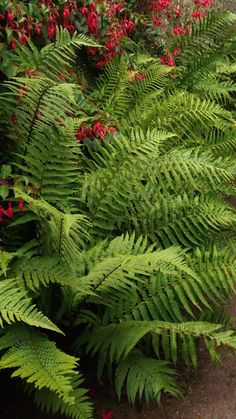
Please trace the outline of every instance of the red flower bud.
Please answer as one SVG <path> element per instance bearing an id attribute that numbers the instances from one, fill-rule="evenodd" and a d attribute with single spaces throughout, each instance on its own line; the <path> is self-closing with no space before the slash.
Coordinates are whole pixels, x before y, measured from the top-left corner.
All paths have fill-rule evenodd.
<path id="1" fill-rule="evenodd" d="M 13 215 L 13 210 L 11 201 L 8 202 L 8 207 L 7 214 L 6 215 L 11 219 L 12 219 L 14 214 Z"/>
<path id="2" fill-rule="evenodd" d="M 35 29 L 36 34 L 39 35 L 41 34 L 42 30 L 42 29 L 41 25 L 37 25 Z"/>
<path id="3" fill-rule="evenodd" d="M 180 50 L 177 48 L 175 48 L 173 52 L 174 57 L 176 57 L 180 55 Z"/>
<path id="4" fill-rule="evenodd" d="M 20 198 L 18 202 L 18 208 L 20 212 L 23 212 L 24 210 L 24 202 L 22 198 Z"/>
<path id="5" fill-rule="evenodd" d="M 115 130 L 112 126 L 108 126 L 108 129 L 112 136 L 113 135 L 115 134 Z"/>
<path id="6" fill-rule="evenodd" d="M 11 42 L 11 47 L 14 51 L 16 48 L 16 43 L 14 39 L 12 39 Z"/>

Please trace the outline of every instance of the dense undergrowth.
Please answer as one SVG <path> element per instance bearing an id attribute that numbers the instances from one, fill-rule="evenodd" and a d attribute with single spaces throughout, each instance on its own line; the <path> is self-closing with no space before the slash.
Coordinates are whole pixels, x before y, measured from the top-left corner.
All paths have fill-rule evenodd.
<path id="1" fill-rule="evenodd" d="M 124 55 L 115 57 L 96 78 L 88 64 L 79 65 L 79 77 L 73 77 L 80 49 L 99 47 L 94 40 L 62 29 L 57 32 L 56 41 L 38 50 L 29 39 L 28 46 L 19 44 L 12 58 L 18 74 L 1 85 L 1 185 L 0 316 L 0 368 L 21 379 L 25 389 L 43 410 L 64 412 L 67 417 L 88 419 L 93 417 L 93 409 L 83 382 L 78 359 L 89 362 L 92 357 L 98 377 L 107 376 L 119 396 L 125 392 L 130 402 L 134 403 L 139 399 L 160 401 L 162 392 L 166 392 L 178 397 L 181 393 L 176 374 L 179 361 L 197 367 L 197 343 L 201 338 L 214 361 L 219 358 L 218 348 L 236 349 L 236 334 L 229 315 L 222 309 L 222 303 L 235 291 L 235 211 L 226 198 L 235 194 L 235 72 L 235 15 L 222 11 L 213 12 L 193 25 L 188 35 L 179 40 L 180 55 L 176 58 L 176 67 L 162 65 L 161 59 L 140 51 L 138 44 L 132 54 L 132 72 Z"/>

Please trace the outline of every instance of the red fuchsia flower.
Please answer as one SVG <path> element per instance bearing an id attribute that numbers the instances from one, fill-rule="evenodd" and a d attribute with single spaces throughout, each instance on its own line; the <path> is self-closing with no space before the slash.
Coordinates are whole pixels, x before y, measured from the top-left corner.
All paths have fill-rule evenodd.
<path id="1" fill-rule="evenodd" d="M 16 48 L 16 42 L 13 38 L 11 41 L 11 47 L 14 51 Z"/>
<path id="2" fill-rule="evenodd" d="M 96 67 L 98 68 L 103 67 L 107 64 L 107 61 L 105 57 L 103 58 L 96 63 Z"/>
<path id="3" fill-rule="evenodd" d="M 163 66 L 165 64 L 167 59 L 166 55 L 163 55 L 161 58 L 160 62 Z"/>
<path id="4" fill-rule="evenodd" d="M 81 9 L 81 13 L 84 15 L 87 15 L 88 13 L 88 9 L 84 4 Z"/>
<path id="5" fill-rule="evenodd" d="M 8 204 L 7 216 L 11 219 L 12 219 L 14 214 L 13 215 L 13 210 L 11 201 L 9 201 Z"/>
<path id="6" fill-rule="evenodd" d="M 163 23 L 161 18 L 155 18 L 153 22 L 155 26 L 161 26 L 162 24 Z"/>
<path id="7" fill-rule="evenodd" d="M 88 29 L 90 33 L 96 33 L 98 29 L 98 17 L 97 12 L 93 11 L 90 11 L 87 16 L 87 23 Z"/>
<path id="8" fill-rule="evenodd" d="M 123 24 L 123 25 L 125 29 L 128 33 L 133 29 L 135 25 L 133 21 L 129 19 L 126 19 L 125 17 Z"/>
<path id="9" fill-rule="evenodd" d="M 59 78 L 62 80 L 65 80 L 66 79 L 65 74 L 64 76 L 61 72 L 60 74 L 59 72 L 58 77 Z"/>
<path id="10" fill-rule="evenodd" d="M 173 34 L 176 35 L 184 35 L 185 33 L 185 31 L 182 27 L 178 26 L 180 27 L 175 27 L 173 30 Z"/>
<path id="11" fill-rule="evenodd" d="M 106 136 L 106 129 L 104 125 L 98 120 L 99 121 L 95 121 L 93 127 L 93 132 L 95 136 L 99 138 L 99 137 L 103 137 L 102 138 Z"/>
<path id="12" fill-rule="evenodd" d="M 9 218 L 12 219 L 14 214 L 13 211 L 12 205 L 11 201 L 8 201 L 8 208 L 6 211 L 1 205 L 0 207 L 0 211 L 1 217 L 2 219 L 2 215 L 4 215 Z"/>
<path id="13" fill-rule="evenodd" d="M 174 11 L 176 16 L 180 16 L 182 11 L 181 10 L 179 6 L 177 6 Z"/>
<path id="14" fill-rule="evenodd" d="M 105 411 L 107 410 L 102 409 L 102 411 L 100 415 L 101 415 L 101 419 L 112 419 L 113 417 L 113 410 Z"/>
<path id="15" fill-rule="evenodd" d="M 171 67 L 175 66 L 175 62 L 173 58 L 169 58 L 168 62 L 167 60 L 167 64 L 170 68 Z"/>
<path id="16" fill-rule="evenodd" d="M 82 139 L 86 137 L 86 131 L 84 127 L 82 127 L 77 131 L 76 135 L 78 142 L 82 142 L 80 141 L 84 140 Z"/>
<path id="17" fill-rule="evenodd" d="M 115 134 L 115 130 L 112 126 L 108 126 L 108 131 L 112 134 L 110 135 L 114 135 Z"/>
<path id="18" fill-rule="evenodd" d="M 24 210 L 24 202 L 22 198 L 20 198 L 18 202 L 18 208 L 20 212 L 23 212 Z"/>
<path id="19" fill-rule="evenodd" d="M 69 18 L 70 14 L 70 9 L 68 5 L 66 5 L 65 7 L 64 5 L 63 13 L 62 13 L 64 21 L 65 20 L 67 20 Z"/>
<path id="20" fill-rule="evenodd" d="M 6 22 L 8 26 L 12 26 L 14 18 L 10 9 L 7 9 Z"/>
<path id="21" fill-rule="evenodd" d="M 87 51 L 88 55 L 91 56 L 96 56 L 97 52 L 97 49 L 92 47 L 90 48 L 88 48 Z"/>
<path id="22" fill-rule="evenodd" d="M 27 45 L 27 40 L 25 34 L 23 33 L 18 40 L 21 44 Z"/>
<path id="23" fill-rule="evenodd" d="M 176 57 L 180 55 L 180 50 L 177 48 L 175 48 L 173 52 L 173 56 Z"/>
<path id="24" fill-rule="evenodd" d="M 204 11 L 200 11 L 200 9 L 196 9 L 196 10 L 192 12 L 191 17 L 196 20 L 199 19 L 200 19 L 205 16 L 205 12 Z"/>
<path id="25" fill-rule="evenodd" d="M 37 25 L 35 29 L 36 34 L 39 35 L 41 34 L 42 30 L 42 29 L 41 25 Z"/>

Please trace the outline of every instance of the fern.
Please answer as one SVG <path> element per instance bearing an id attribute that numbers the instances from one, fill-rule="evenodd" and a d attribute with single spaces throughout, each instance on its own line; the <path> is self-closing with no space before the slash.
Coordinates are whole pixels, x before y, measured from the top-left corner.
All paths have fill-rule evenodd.
<path id="1" fill-rule="evenodd" d="M 60 74 L 66 78 L 69 77 L 69 70 L 75 59 L 76 55 L 76 50 L 82 46 L 91 47 L 98 47 L 99 45 L 95 43 L 92 39 L 82 34 L 75 33 L 72 35 L 65 29 L 60 28 L 57 32 L 55 44 L 48 44 L 39 51 L 31 41 L 27 38 L 28 48 L 18 42 L 17 49 L 17 55 L 13 56 L 14 61 L 19 67 L 19 73 L 23 70 L 31 70 L 32 74 L 42 74 L 55 80 Z"/>
<path id="2" fill-rule="evenodd" d="M 76 355 L 95 358 L 99 378 L 107 365 L 119 397 L 125 387 L 130 403 L 145 399 L 160 402 L 162 391 L 180 397 L 180 391 L 176 380 L 175 367 L 182 358 L 187 365 L 197 366 L 197 349 L 199 339 L 203 340 L 213 359 L 218 359 L 220 346 L 236 350 L 235 331 L 229 318 L 222 308 L 222 304 L 235 290 L 235 211 L 226 198 L 235 193 L 235 116 L 233 101 L 235 86 L 234 30 L 235 16 L 228 13 L 214 13 L 194 25 L 189 36 L 179 39 L 181 51 L 175 70 L 160 65 L 158 59 L 140 54 L 134 54 L 135 70 L 144 72 L 143 80 L 135 80 L 128 70 L 124 57 L 115 58 L 89 87 L 83 81 L 83 74 L 79 75 L 81 85 L 68 82 L 70 71 L 74 68 L 77 48 L 81 46 L 96 46 L 93 41 L 76 34 L 71 36 L 67 31 L 58 30 L 56 42 L 38 51 L 30 41 L 28 49 L 19 44 L 15 58 L 20 74 L 26 71 L 29 77 L 18 77 L 4 84 L 1 105 L 3 136 L 16 148 L 8 150 L 5 161 L 12 164 L 12 174 L 7 181 L 15 213 L 14 221 L 3 216 L 0 259 L 1 289 L 0 307 L 1 349 L 0 369 L 14 369 L 13 376 L 20 377 L 40 407 L 48 412 L 57 412 L 76 419 L 92 418 L 92 409 L 82 385 L 82 375 L 77 370 L 77 358 L 63 353 L 50 339 L 51 333 L 63 331 L 68 336 L 58 339 L 59 347 L 66 347 Z M 106 127 L 113 126 L 116 132 L 88 147 L 83 143 L 79 146 L 75 135 L 78 128 L 92 124 L 100 119 Z M 25 212 L 21 213 L 15 206 L 19 197 L 25 201 Z M 35 331 L 33 327 L 48 329 L 48 335 Z"/>
<path id="3" fill-rule="evenodd" d="M 17 321 L 22 321 L 28 324 L 33 326 L 45 328 L 51 330 L 62 333 L 59 328 L 55 325 L 41 313 L 36 309 L 35 305 L 30 304 L 30 300 L 25 293 L 20 291 L 17 287 L 17 279 L 8 279 L 0 282 L 1 301 L 0 302 L 0 325 L 2 328 L 4 322 L 9 324 L 13 323 Z"/>
<path id="4" fill-rule="evenodd" d="M 116 370 L 116 376 L 115 381 L 117 394 L 120 398 L 122 388 L 124 384 L 125 380 L 127 380 L 127 392 L 129 396 L 129 402 L 134 404 L 138 396 L 140 400 L 144 396 L 145 400 L 156 400 L 159 404 L 161 392 L 163 391 L 178 397 L 181 394 L 177 388 L 172 376 L 174 375 L 174 371 L 170 369 L 167 362 L 145 357 L 142 353 L 133 351 L 118 367 Z"/>
<path id="5" fill-rule="evenodd" d="M 0 369 L 14 368 L 14 372 L 12 373 L 12 377 L 20 377 L 30 383 L 34 383 L 34 386 L 39 389 L 46 388 L 56 393 L 65 403 L 74 404 L 76 400 L 72 394 L 73 388 L 71 380 L 76 373 L 75 369 L 77 364 L 77 359 L 60 351 L 53 342 L 48 341 L 44 336 L 36 333 L 26 327 L 21 326 L 13 327 L 5 331 L 4 335 L 0 338 L 0 350 L 5 351 L 0 360 Z"/>

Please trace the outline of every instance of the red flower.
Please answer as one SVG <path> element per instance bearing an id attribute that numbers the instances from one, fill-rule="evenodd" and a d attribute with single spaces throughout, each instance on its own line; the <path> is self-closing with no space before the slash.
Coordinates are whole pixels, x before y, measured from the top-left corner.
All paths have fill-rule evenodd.
<path id="1" fill-rule="evenodd" d="M 98 16 L 96 11 L 90 11 L 88 15 L 87 16 L 87 23 L 88 29 L 90 33 L 96 33 L 98 28 Z"/>
<path id="2" fill-rule="evenodd" d="M 59 75 L 58 73 L 58 77 L 63 80 L 67 79 L 66 78 L 61 72 Z"/>
<path id="3" fill-rule="evenodd" d="M 99 121 L 95 121 L 93 128 L 93 132 L 95 136 L 100 137 L 105 137 L 106 133 L 106 129 L 104 125 L 98 120 Z"/>
<path id="4" fill-rule="evenodd" d="M 164 54 L 161 58 L 161 62 L 160 60 L 161 64 L 165 64 L 166 62 L 166 58 L 167 58 Z"/>
<path id="5" fill-rule="evenodd" d="M 16 43 L 14 39 L 12 39 L 11 42 L 11 47 L 14 51 L 16 48 Z"/>
<path id="6" fill-rule="evenodd" d="M 129 20 L 125 18 L 124 21 L 124 27 L 127 32 L 130 32 L 133 28 L 135 26 L 132 20 Z"/>
<path id="7" fill-rule="evenodd" d="M 168 63 L 167 61 L 167 65 L 170 67 L 173 67 L 175 64 L 175 62 L 173 58 L 169 58 Z"/>
<path id="8" fill-rule="evenodd" d="M 95 56 L 97 53 L 97 49 L 93 47 L 90 48 L 89 47 L 87 51 L 89 56 Z"/>
<path id="9" fill-rule="evenodd" d="M 63 16 L 64 21 L 65 20 L 68 19 L 68 18 L 70 14 L 70 10 L 68 5 L 66 5 L 63 10 L 63 14 L 62 12 Z"/>
<path id="10" fill-rule="evenodd" d="M 177 48 L 175 48 L 173 52 L 174 57 L 176 57 L 180 55 L 180 50 Z"/>
<path id="11" fill-rule="evenodd" d="M 0 18 L 1 20 L 5 19 L 5 17 L 1 12 L 0 14 Z"/>
<path id="12" fill-rule="evenodd" d="M 182 27 L 175 27 L 173 30 L 173 34 L 176 35 L 182 35 L 186 32 L 185 31 Z"/>
<path id="13" fill-rule="evenodd" d="M 42 30 L 42 29 L 41 25 L 37 25 L 35 29 L 36 34 L 39 35 L 41 34 Z"/>
<path id="14" fill-rule="evenodd" d="M 27 45 L 27 39 L 25 34 L 22 34 L 19 39 L 19 42 L 25 45 Z"/>
<path id="15" fill-rule="evenodd" d="M 160 18 L 155 18 L 153 22 L 155 26 L 161 26 L 162 24 L 162 19 Z"/>
<path id="16" fill-rule="evenodd" d="M 84 138 L 86 137 L 86 132 L 84 127 L 82 127 L 77 131 L 76 136 L 78 140 L 78 142 L 81 142 L 83 139 Z"/>
<path id="17" fill-rule="evenodd" d="M 113 410 L 111 410 L 107 411 L 103 409 L 101 413 L 101 418 L 104 419 L 112 419 L 113 417 Z"/>
<path id="18" fill-rule="evenodd" d="M 7 215 L 11 220 L 13 217 L 13 210 L 11 201 L 8 202 L 8 208 L 6 216 Z"/>
<path id="19" fill-rule="evenodd" d="M 110 135 L 114 135 L 115 134 L 115 130 L 112 126 L 108 126 L 108 131 L 112 134 Z"/>
<path id="20" fill-rule="evenodd" d="M 1 219 L 3 214 L 4 215 L 9 218 L 12 219 L 14 214 L 13 215 L 13 210 L 11 201 L 9 201 L 8 204 L 8 209 L 6 210 L 1 206 L 0 205 L 0 209 Z"/>
<path id="21" fill-rule="evenodd" d="M 86 6 L 84 4 L 81 9 L 81 13 L 84 15 L 87 15 L 88 14 L 88 10 Z"/>
<path id="22" fill-rule="evenodd" d="M 13 20 L 14 18 L 10 9 L 9 10 L 8 8 L 7 13 L 6 19 L 7 25 L 12 26 Z"/>
<path id="23" fill-rule="evenodd" d="M 18 208 L 20 212 L 23 212 L 24 210 L 24 202 L 22 198 L 20 198 L 18 202 Z"/>

